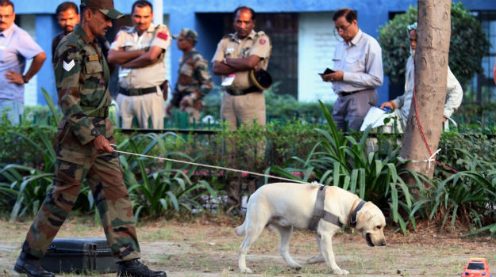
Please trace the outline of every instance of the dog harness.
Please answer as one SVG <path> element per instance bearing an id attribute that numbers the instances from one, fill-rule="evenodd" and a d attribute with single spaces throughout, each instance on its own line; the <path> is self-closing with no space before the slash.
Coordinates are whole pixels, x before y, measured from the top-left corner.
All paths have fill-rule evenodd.
<path id="1" fill-rule="evenodd" d="M 317 197 L 312 218 L 310 220 L 309 226 L 308 228 L 314 232 L 317 228 L 318 224 L 322 219 L 340 227 L 343 227 L 344 225 L 340 220 L 338 216 L 329 212 L 325 211 L 324 207 L 325 199 L 325 193 L 327 186 L 321 185 L 317 193 Z M 355 209 L 351 212 L 349 226 L 355 227 L 357 222 L 357 214 L 366 202 L 360 199 L 360 202 Z"/>

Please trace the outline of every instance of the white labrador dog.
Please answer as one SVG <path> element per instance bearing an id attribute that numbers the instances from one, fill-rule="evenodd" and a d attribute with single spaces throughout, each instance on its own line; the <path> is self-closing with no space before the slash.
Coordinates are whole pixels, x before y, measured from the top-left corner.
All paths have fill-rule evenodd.
<path id="1" fill-rule="evenodd" d="M 280 233 L 280 253 L 289 266 L 295 268 L 301 268 L 300 264 L 293 260 L 289 253 L 289 242 L 293 228 L 304 229 L 308 228 L 313 215 L 318 191 L 321 185 L 315 183 L 311 184 L 283 183 L 272 183 L 260 187 L 249 199 L 246 216 L 243 224 L 236 228 L 236 232 L 239 236 L 244 235 L 244 239 L 240 247 L 240 253 L 238 262 L 240 271 L 247 274 L 253 271 L 246 266 L 246 256 L 250 246 L 267 226 L 275 227 Z M 371 202 L 366 202 L 364 205 L 360 204 L 361 199 L 356 195 L 338 187 L 328 186 L 325 191 L 325 200 L 322 206 L 327 213 L 335 215 L 341 223 L 348 225 L 352 219 L 356 220 L 356 229 L 365 239 L 369 246 L 382 246 L 386 244 L 383 231 L 386 224 L 384 215 L 378 207 Z M 336 263 L 332 245 L 332 236 L 342 228 L 336 224 L 322 219 L 316 222 L 317 241 L 320 252 L 317 256 L 310 258 L 307 263 L 325 262 L 332 269 L 334 274 L 341 275 L 350 273 L 340 268 Z"/>

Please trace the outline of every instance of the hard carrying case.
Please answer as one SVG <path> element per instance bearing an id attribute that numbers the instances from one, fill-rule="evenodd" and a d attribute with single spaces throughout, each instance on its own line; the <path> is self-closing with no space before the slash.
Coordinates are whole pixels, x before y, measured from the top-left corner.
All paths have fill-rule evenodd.
<path id="1" fill-rule="evenodd" d="M 113 258 L 111 250 L 108 246 L 105 238 L 58 238 L 53 241 L 44 257 L 42 258 L 41 263 L 46 270 L 56 273 L 111 273 L 117 271 L 116 260 Z"/>

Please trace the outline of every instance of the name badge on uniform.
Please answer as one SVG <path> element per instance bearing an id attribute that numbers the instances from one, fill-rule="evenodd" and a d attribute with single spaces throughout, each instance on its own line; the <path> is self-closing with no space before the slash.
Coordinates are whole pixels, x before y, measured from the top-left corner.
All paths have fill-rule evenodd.
<path id="1" fill-rule="evenodd" d="M 99 57 L 98 54 L 92 54 L 94 55 L 90 55 L 89 54 L 88 59 L 90 62 L 93 61 L 99 61 Z"/>
<path id="2" fill-rule="evenodd" d="M 230 74 L 224 78 L 221 84 L 221 86 L 231 86 L 234 81 L 234 80 L 236 76 L 237 75 L 233 73 L 231 74 Z"/>

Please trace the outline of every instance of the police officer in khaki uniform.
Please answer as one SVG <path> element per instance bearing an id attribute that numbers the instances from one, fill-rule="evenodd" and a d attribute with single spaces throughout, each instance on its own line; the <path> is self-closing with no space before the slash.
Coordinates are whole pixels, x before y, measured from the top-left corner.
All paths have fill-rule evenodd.
<path id="1" fill-rule="evenodd" d="M 262 31 L 254 32 L 255 22 L 255 12 L 250 7 L 240 6 L 234 12 L 234 20 L 233 25 L 236 32 L 223 37 L 218 44 L 217 49 L 212 60 L 214 73 L 222 76 L 222 84 L 224 92 L 221 108 L 221 115 L 227 123 L 230 130 L 237 130 L 238 122 L 249 126 L 255 123 L 261 126 L 265 126 L 266 118 L 265 98 L 263 92 L 264 88 L 256 81 L 255 72 L 260 72 L 267 69 L 271 52 L 271 45 L 269 37 Z M 249 192 L 254 192 L 256 188 L 256 180 L 250 176 L 247 180 L 231 181 L 226 188 L 231 208 L 240 207 L 242 200 L 241 194 L 245 181 L 249 181 L 246 185 Z M 242 162 L 237 154 L 236 146 L 232 141 L 228 141 L 227 149 L 229 166 L 238 167 Z M 264 155 L 264 144 L 262 140 L 257 146 L 255 159 L 251 161 L 256 164 Z M 245 153 L 246 158 L 252 153 Z"/>
<path id="2" fill-rule="evenodd" d="M 234 12 L 234 24 L 235 33 L 224 36 L 219 43 L 216 51 L 212 60 L 214 74 L 222 76 L 222 85 L 225 89 L 221 109 L 222 116 L 231 130 L 237 129 L 237 121 L 250 125 L 255 122 L 259 125 L 265 126 L 266 121 L 265 99 L 261 89 L 254 85 L 250 78 L 250 73 L 254 70 L 263 69 L 267 69 L 271 52 L 271 44 L 268 36 L 262 31 L 254 32 L 255 22 L 255 12 L 249 7 L 243 6 L 237 8 Z"/>
<path id="3" fill-rule="evenodd" d="M 122 121 L 122 128 L 131 128 L 133 117 L 137 117 L 140 128 L 148 128 L 148 121 L 151 117 L 153 129 L 163 129 L 164 125 L 165 107 L 164 101 L 167 97 L 167 91 L 163 91 L 166 86 L 165 53 L 171 42 L 171 37 L 167 26 L 163 25 L 154 26 L 152 22 L 153 18 L 153 6 L 149 1 L 138 0 L 133 4 L 131 17 L 134 25 L 118 32 L 109 52 L 109 62 L 120 65 L 119 74 L 119 93 L 116 100 L 119 106 L 119 110 Z"/>
<path id="4" fill-rule="evenodd" d="M 76 26 L 73 32 L 64 37 L 57 48 L 54 60 L 55 75 L 60 107 L 64 115 L 55 142 L 56 161 L 53 185 L 34 220 L 23 244 L 21 253 L 14 267 L 15 271 L 31 276 L 50 277 L 55 275 L 45 270 L 40 264 L 41 259 L 72 209 L 78 197 L 83 179 L 87 174 L 89 187 L 92 191 L 109 247 L 118 262 L 118 276 L 166 276 L 164 271 L 153 271 L 139 261 L 140 255 L 140 248 L 138 243 L 132 206 L 123 178 L 118 156 L 110 145 L 114 142 L 111 122 L 108 117 L 108 108 L 111 102 L 111 97 L 108 89 L 109 75 L 109 68 L 97 38 L 103 38 L 106 32 L 112 25 L 111 19 L 116 19 L 122 16 L 114 7 L 112 0 L 81 0 L 82 23 Z"/>
<path id="5" fill-rule="evenodd" d="M 200 114 L 203 104 L 202 98 L 214 87 L 208 69 L 208 63 L 203 57 L 195 48 L 198 38 L 198 34 L 193 30 L 187 28 L 183 28 L 179 35 L 173 37 L 177 40 L 177 46 L 183 53 L 179 65 L 178 76 L 171 100 L 167 108 L 168 114 L 173 107 L 179 108 L 188 113 L 190 123 L 199 122 L 200 118 Z"/>

